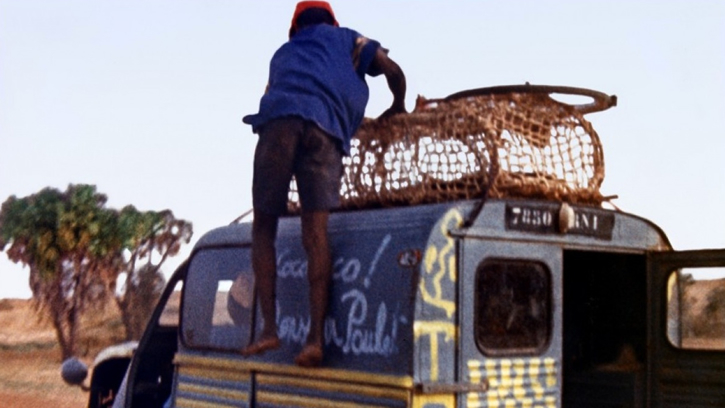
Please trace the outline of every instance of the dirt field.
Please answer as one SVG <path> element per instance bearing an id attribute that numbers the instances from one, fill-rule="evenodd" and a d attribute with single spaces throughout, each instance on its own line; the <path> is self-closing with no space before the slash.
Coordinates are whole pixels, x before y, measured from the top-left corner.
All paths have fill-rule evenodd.
<path id="1" fill-rule="evenodd" d="M 65 385 L 60 376 L 61 353 L 56 344 L 54 333 L 50 324 L 39 322 L 28 300 L 2 299 L 0 303 L 0 401 L 3 408 L 30 408 L 41 407 L 64 408 L 81 408 L 87 406 L 87 393 L 78 388 Z M 114 311 L 110 310 L 84 324 L 84 335 L 80 343 L 81 352 L 86 355 L 80 357 L 89 366 L 97 351 L 106 345 L 119 340 L 121 333 Z"/>
<path id="2" fill-rule="evenodd" d="M 87 402 L 87 394 L 77 387 L 67 386 L 60 378 L 59 350 L 54 347 L 37 348 L 27 347 L 20 347 L 16 348 L 7 348 L 0 350 L 0 399 L 4 408 L 31 408 L 35 407 L 74 408 L 85 407 Z"/>

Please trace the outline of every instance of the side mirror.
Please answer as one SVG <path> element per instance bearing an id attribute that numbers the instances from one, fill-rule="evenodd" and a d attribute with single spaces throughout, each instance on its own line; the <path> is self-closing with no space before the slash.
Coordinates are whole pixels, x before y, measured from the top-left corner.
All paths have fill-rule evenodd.
<path id="1" fill-rule="evenodd" d="M 88 366 L 75 357 L 71 357 L 64 361 L 61 366 L 61 377 L 68 385 L 79 386 L 84 389 L 83 382 L 86 378 L 88 374 Z"/>

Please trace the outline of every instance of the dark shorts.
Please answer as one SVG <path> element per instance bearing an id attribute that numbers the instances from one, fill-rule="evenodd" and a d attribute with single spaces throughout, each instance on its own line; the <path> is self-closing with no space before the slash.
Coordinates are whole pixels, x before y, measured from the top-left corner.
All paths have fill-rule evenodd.
<path id="1" fill-rule="evenodd" d="M 317 127 L 315 124 L 296 117 L 285 117 L 269 121 L 259 131 L 259 138 L 254 157 L 253 196 L 253 205 L 256 210 L 272 215 L 280 215 L 286 212 L 291 178 L 295 176 L 302 212 L 328 211 L 339 206 L 340 200 L 339 194 L 343 169 L 341 151 L 336 140 Z"/>

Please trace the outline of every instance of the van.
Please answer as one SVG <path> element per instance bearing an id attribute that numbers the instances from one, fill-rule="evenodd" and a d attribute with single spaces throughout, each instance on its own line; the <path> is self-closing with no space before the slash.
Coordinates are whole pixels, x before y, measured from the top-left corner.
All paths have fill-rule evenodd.
<path id="1" fill-rule="evenodd" d="M 300 368 L 293 363 L 305 340 L 309 325 L 305 252 L 301 244 L 299 215 L 282 217 L 277 240 L 277 325 L 282 348 L 246 358 L 240 352 L 261 330 L 261 318 L 257 310 L 251 261 L 251 223 L 236 223 L 210 231 L 199 239 L 189 257 L 172 275 L 147 328 L 131 357 L 127 347 L 96 362 L 90 389 L 89 407 L 219 408 L 224 407 L 406 407 L 415 408 L 514 407 L 571 408 L 584 407 L 725 407 L 725 250 L 674 251 L 663 230 L 647 219 L 615 209 L 548 199 L 505 196 L 333 212 L 330 216 L 329 232 L 333 261 L 333 280 L 325 326 L 325 358 L 320 368 Z"/>

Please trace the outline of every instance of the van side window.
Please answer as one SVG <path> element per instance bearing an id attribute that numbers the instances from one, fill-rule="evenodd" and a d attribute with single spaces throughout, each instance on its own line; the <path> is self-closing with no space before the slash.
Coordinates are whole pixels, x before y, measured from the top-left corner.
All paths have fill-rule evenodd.
<path id="1" fill-rule="evenodd" d="M 173 291 L 168 299 L 166 304 L 159 319 L 159 325 L 165 327 L 174 327 L 178 326 L 179 322 L 180 306 L 181 292 L 183 289 L 183 282 L 179 280 L 176 284 Z"/>
<path id="2" fill-rule="evenodd" d="M 192 258 L 185 286 L 182 320 L 182 341 L 187 347 L 226 350 L 239 350 L 248 343 L 251 331 L 253 307 L 254 282 L 250 259 L 250 252 L 248 248 L 224 248 L 222 249 L 205 249 L 198 252 Z"/>
<path id="3" fill-rule="evenodd" d="M 725 350 L 725 268 L 687 268 L 671 273 L 668 282 L 667 298 L 668 302 L 667 317 L 667 333 L 670 343 L 676 347 L 684 349 L 711 350 Z"/>
<path id="4" fill-rule="evenodd" d="M 547 267 L 539 262 L 493 259 L 483 261 L 477 269 L 475 287 L 475 339 L 479 348 L 484 354 L 494 356 L 517 354 L 538 354 L 544 351 L 549 342 L 551 331 L 551 278 Z"/>

